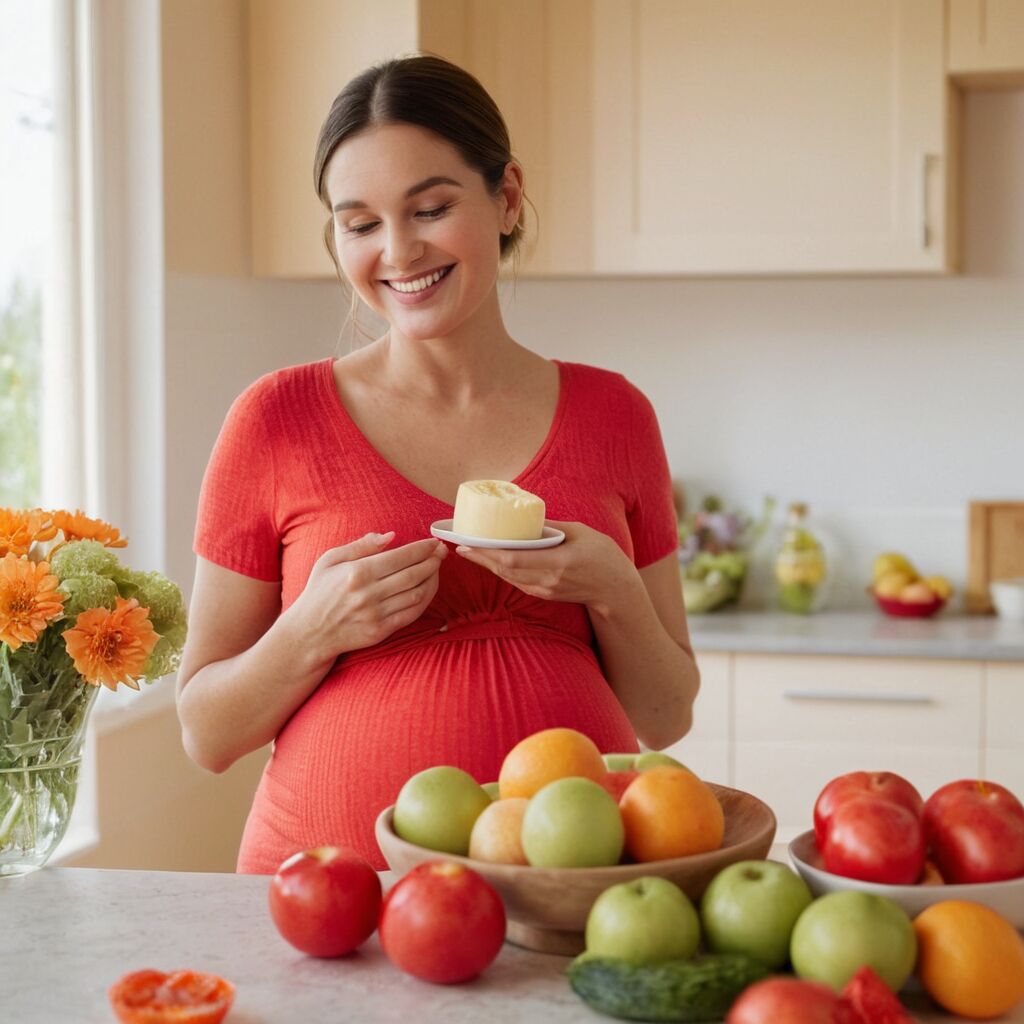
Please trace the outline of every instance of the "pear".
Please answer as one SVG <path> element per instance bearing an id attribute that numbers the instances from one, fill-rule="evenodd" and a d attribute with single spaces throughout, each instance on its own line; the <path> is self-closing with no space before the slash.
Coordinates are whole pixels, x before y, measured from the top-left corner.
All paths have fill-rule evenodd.
<path id="1" fill-rule="evenodd" d="M 873 564 L 873 578 L 877 584 L 881 577 L 893 572 L 900 572 L 909 577 L 911 582 L 918 578 L 917 571 L 907 558 L 897 553 L 883 553 L 876 557 Z M 884 594 L 881 596 L 889 596 Z"/>

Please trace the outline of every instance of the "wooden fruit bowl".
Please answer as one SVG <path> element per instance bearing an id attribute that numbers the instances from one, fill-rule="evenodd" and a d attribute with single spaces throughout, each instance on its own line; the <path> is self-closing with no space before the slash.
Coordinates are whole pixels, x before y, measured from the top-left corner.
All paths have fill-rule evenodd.
<path id="1" fill-rule="evenodd" d="M 661 876 L 675 883 L 696 903 L 713 877 L 725 866 L 746 859 L 764 859 L 770 849 L 776 830 L 776 819 L 770 808 L 755 796 L 742 791 L 709 783 L 724 809 L 725 829 L 722 846 L 715 851 L 675 859 L 592 868 L 546 868 L 494 864 L 423 848 L 399 838 L 393 830 L 393 806 L 382 811 L 375 824 L 376 839 L 390 868 L 400 877 L 425 860 L 443 860 L 463 864 L 480 874 L 498 891 L 504 903 L 508 919 L 507 939 L 516 945 L 546 953 L 573 955 L 583 951 L 586 919 L 594 901 L 608 886 L 645 876 Z"/>

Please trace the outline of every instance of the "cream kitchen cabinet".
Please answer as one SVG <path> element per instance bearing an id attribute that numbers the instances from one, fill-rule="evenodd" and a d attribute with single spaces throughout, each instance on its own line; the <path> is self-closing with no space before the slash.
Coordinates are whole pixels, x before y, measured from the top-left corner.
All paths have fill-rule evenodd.
<path id="1" fill-rule="evenodd" d="M 530 210 L 522 272 L 584 272 L 589 259 L 588 197 L 589 95 L 590 56 L 588 24 L 590 0 L 519 0 L 513 5 L 487 0 L 376 0 L 372 5 L 352 0 L 250 0 L 250 158 L 253 270 L 257 276 L 309 278 L 334 277 L 334 269 L 321 240 L 327 213 L 314 194 L 312 183 L 313 156 L 320 127 L 335 96 L 350 78 L 379 60 L 420 50 L 440 54 L 473 72 L 497 100 L 509 126 L 513 153 L 528 168 L 527 194 L 541 213 L 540 228 Z"/>
<path id="2" fill-rule="evenodd" d="M 616 274 L 739 274 L 945 271 L 953 265 L 953 246 L 947 219 L 947 89 L 944 76 L 944 7 L 940 0 L 776 0 L 593 0 L 594 272 Z"/>
<path id="3" fill-rule="evenodd" d="M 949 154 L 957 103 L 946 91 L 943 0 L 685 0 L 519 0 L 513 5 L 484 0 L 382 0 L 370 6 L 355 0 L 250 0 L 250 105 L 253 272 L 261 276 L 324 278 L 335 273 L 320 240 L 326 216 L 311 188 L 314 141 L 331 101 L 349 77 L 378 59 L 422 48 L 463 64 L 483 81 L 507 116 L 514 153 L 526 167 L 529 229 L 521 271 L 524 276 L 942 272 L 955 264 L 953 177 Z"/>
<path id="4" fill-rule="evenodd" d="M 948 51 L 948 71 L 956 77 L 965 76 L 971 84 L 983 85 L 1024 84 L 1024 4 L 1019 0 L 947 0 L 949 36 Z"/>
<path id="5" fill-rule="evenodd" d="M 983 760 L 983 776 L 1004 785 L 1024 800 L 1024 664 L 1004 663 L 986 663 L 985 715 L 985 740 Z"/>
<path id="6" fill-rule="evenodd" d="M 990 778 L 1024 795 L 1024 663 L 937 659 L 758 654 L 700 651 L 697 656 L 703 677 L 691 734 L 667 750 L 704 778 L 752 792 L 771 805 L 778 819 L 778 844 L 811 827 L 813 803 L 821 789 L 834 776 L 853 770 L 892 770 L 908 777 L 926 797 L 944 783 L 966 777 Z"/>

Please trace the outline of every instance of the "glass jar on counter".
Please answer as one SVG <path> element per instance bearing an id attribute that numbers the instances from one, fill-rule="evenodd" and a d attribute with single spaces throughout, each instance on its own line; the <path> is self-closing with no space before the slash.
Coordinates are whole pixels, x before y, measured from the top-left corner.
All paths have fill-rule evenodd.
<path id="1" fill-rule="evenodd" d="M 830 573 L 825 542 L 820 530 L 809 518 L 807 504 L 796 502 L 789 506 L 780 544 L 774 558 L 774 572 L 778 605 L 785 611 L 796 614 L 808 614 L 821 610 L 826 604 L 830 580 Z"/>

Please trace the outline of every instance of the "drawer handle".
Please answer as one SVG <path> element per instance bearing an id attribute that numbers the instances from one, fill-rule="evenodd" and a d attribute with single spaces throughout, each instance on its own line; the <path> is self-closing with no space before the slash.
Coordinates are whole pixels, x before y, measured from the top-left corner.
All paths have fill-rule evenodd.
<path id="1" fill-rule="evenodd" d="M 783 694 L 784 698 L 790 700 L 824 701 L 833 702 L 886 703 L 905 704 L 933 704 L 936 700 L 926 694 L 912 693 L 869 693 L 854 691 L 785 690 Z"/>

